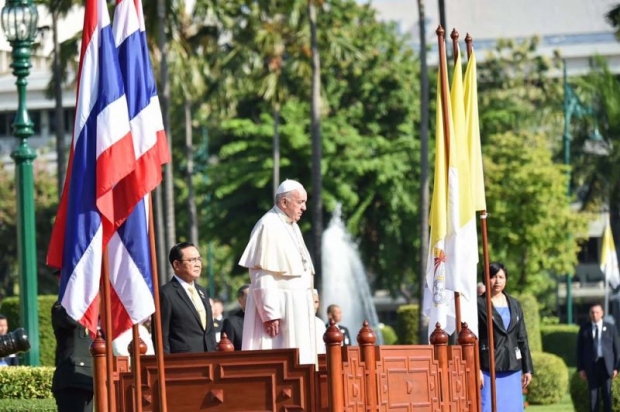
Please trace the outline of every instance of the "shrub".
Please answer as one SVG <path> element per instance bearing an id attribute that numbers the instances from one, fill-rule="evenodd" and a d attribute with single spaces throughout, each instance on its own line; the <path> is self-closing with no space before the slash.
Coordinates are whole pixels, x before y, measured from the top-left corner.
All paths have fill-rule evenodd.
<path id="1" fill-rule="evenodd" d="M 525 293 L 513 296 L 518 299 L 521 305 L 523 311 L 528 337 L 528 343 L 531 352 L 539 352 L 543 351 L 540 328 L 540 319 L 538 302 L 534 296 L 530 294 Z"/>
<path id="2" fill-rule="evenodd" d="M 55 353 L 56 343 L 51 322 L 51 309 L 58 296 L 53 295 L 40 295 L 38 298 L 38 313 L 39 335 L 39 341 L 40 361 L 42 366 L 55 366 Z M 19 311 L 19 297 L 9 297 L 4 299 L 0 308 L 0 312 L 7 316 L 11 331 L 21 326 Z"/>
<path id="3" fill-rule="evenodd" d="M 383 325 L 380 330 L 382 335 L 384 345 L 393 345 L 397 343 L 398 342 L 398 338 L 395 331 L 394 330 L 391 326 L 387 325 Z"/>
<path id="4" fill-rule="evenodd" d="M 547 405 L 556 403 L 560 401 L 568 389 L 568 369 L 562 358 L 553 354 L 541 352 L 532 352 L 532 357 L 535 374 L 528 388 L 528 393 L 527 398 L 529 403 L 534 404 Z"/>
<path id="5" fill-rule="evenodd" d="M 0 402 L 0 412 L 54 412 L 58 410 L 54 399 L 36 399 L 26 400 L 6 399 L 2 399 Z"/>
<path id="6" fill-rule="evenodd" d="M 8 367 L 0 368 L 0 399 L 43 399 L 52 398 L 51 386 L 54 368 L 48 367 L 34 367 L 19 366 L 15 367 Z"/>
<path id="7" fill-rule="evenodd" d="M 552 353 L 558 355 L 563 359 L 567 366 L 572 367 L 576 367 L 576 345 L 579 326 L 575 325 L 546 325 L 541 328 L 542 343 L 544 352 Z"/>
<path id="8" fill-rule="evenodd" d="M 399 307 L 397 311 L 397 334 L 399 343 L 405 345 L 418 344 L 419 342 L 418 330 L 420 311 L 418 304 L 413 304 L 409 305 L 404 305 Z"/>
<path id="9" fill-rule="evenodd" d="M 581 379 L 578 371 L 575 371 L 570 378 L 570 392 L 571 398 L 575 412 L 590 412 L 590 407 L 589 392 L 587 382 Z M 616 411 L 620 410 L 620 379 L 617 378 L 612 380 L 612 410 Z"/>

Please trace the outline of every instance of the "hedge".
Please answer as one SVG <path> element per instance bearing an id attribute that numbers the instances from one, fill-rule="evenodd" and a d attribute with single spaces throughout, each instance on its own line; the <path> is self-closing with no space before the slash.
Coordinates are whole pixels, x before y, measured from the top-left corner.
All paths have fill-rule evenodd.
<path id="1" fill-rule="evenodd" d="M 380 330 L 382 335 L 384 345 L 393 345 L 397 343 L 398 341 L 398 337 L 395 331 L 392 327 L 388 325 L 384 325 Z"/>
<path id="2" fill-rule="evenodd" d="M 409 305 L 403 305 L 398 308 L 397 313 L 397 334 L 399 343 L 405 345 L 411 345 L 419 343 L 418 329 L 420 312 L 418 304 L 413 304 Z"/>
<path id="3" fill-rule="evenodd" d="M 39 295 L 38 300 L 39 340 L 40 360 L 42 366 L 55 366 L 55 353 L 56 343 L 51 322 L 51 310 L 54 304 L 57 299 L 57 295 Z M 8 320 L 11 331 L 21 326 L 19 311 L 19 297 L 8 297 L 3 300 L 0 306 L 0 313 L 6 315 Z"/>
<path id="4" fill-rule="evenodd" d="M 541 337 L 539 308 L 538 303 L 535 297 L 530 294 L 525 293 L 518 295 L 514 295 L 515 298 L 519 300 L 523 311 L 528 337 L 528 343 L 531 352 L 543 352 L 543 347 Z"/>
<path id="5" fill-rule="evenodd" d="M 581 379 L 578 371 L 575 371 L 570 378 L 570 393 L 574 409 L 575 412 L 590 412 L 590 403 L 588 386 L 586 381 Z M 620 411 L 620 378 L 612 379 L 612 411 Z"/>
<path id="6" fill-rule="evenodd" d="M 575 325 L 544 325 L 541 329 L 542 342 L 543 346 L 543 351 L 555 354 L 559 356 L 563 359 L 567 366 L 572 367 L 576 367 L 576 348 L 579 326 Z"/>
<path id="7" fill-rule="evenodd" d="M 47 399 L 53 397 L 51 388 L 53 373 L 55 368 L 47 367 L 38 367 L 18 366 L 16 367 L 8 367 L 0 368 L 0 399 Z"/>
<path id="8" fill-rule="evenodd" d="M 532 352 L 532 358 L 535 374 L 528 388 L 527 400 L 531 404 L 548 405 L 558 403 L 566 393 L 568 388 L 568 378 L 569 376 L 568 369 L 561 357 L 553 354 L 541 352 Z"/>

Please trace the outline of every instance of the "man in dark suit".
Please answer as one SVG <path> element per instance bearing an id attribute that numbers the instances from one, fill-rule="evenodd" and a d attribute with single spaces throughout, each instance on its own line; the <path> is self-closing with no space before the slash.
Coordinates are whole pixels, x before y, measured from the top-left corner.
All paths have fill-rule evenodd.
<path id="1" fill-rule="evenodd" d="M 160 288 L 160 299 L 162 330 L 164 353 L 190 353 L 216 351 L 216 343 L 213 325 L 213 317 L 208 294 L 206 290 L 197 284 L 196 280 L 200 277 L 202 269 L 202 259 L 197 248 L 192 243 L 184 242 L 172 247 L 169 254 L 169 260 L 174 272 L 173 278 Z"/>
<path id="2" fill-rule="evenodd" d="M 92 359 L 90 353 L 90 348 L 92 341 L 89 331 L 68 315 L 64 307 L 57 301 L 52 308 L 51 312 L 53 329 L 56 339 L 56 368 L 53 375 L 52 390 L 59 412 L 75 412 L 82 411 L 89 412 L 93 410 L 93 386 Z"/>
<path id="3" fill-rule="evenodd" d="M 224 319 L 223 324 L 222 331 L 233 344 L 235 350 L 242 350 L 243 325 L 244 319 L 246 302 L 248 294 L 249 285 L 245 284 L 238 289 L 237 296 L 240 307 L 240 309 Z"/>
<path id="4" fill-rule="evenodd" d="M 333 320 L 335 324 L 339 329 L 343 335 L 344 339 L 342 345 L 347 346 L 351 345 L 351 340 L 348 328 L 339 324 L 342 319 L 342 310 L 338 305 L 330 304 L 327 309 L 328 322 L 326 323 L 326 327 L 329 327 L 332 320 Z"/>
<path id="5" fill-rule="evenodd" d="M 591 411 L 599 412 L 599 391 L 603 400 L 604 412 L 612 412 L 611 397 L 611 381 L 618 375 L 618 363 L 620 359 L 620 346 L 614 324 L 603 321 L 604 310 L 600 304 L 593 304 L 590 309 L 590 321 L 581 326 L 578 336 L 577 345 L 577 368 L 582 379 L 588 382 L 590 394 Z"/>

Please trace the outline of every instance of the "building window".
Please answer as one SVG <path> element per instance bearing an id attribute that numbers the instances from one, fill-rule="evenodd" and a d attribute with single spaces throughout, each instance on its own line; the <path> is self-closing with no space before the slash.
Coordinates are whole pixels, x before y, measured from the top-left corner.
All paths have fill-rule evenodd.
<path id="1" fill-rule="evenodd" d="M 0 138 L 4 138 L 11 137 L 12 133 L 11 126 L 15 113 L 13 112 L 0 112 Z"/>
<path id="2" fill-rule="evenodd" d="M 74 116 L 75 108 L 64 108 L 63 111 L 64 121 L 64 125 L 65 133 L 69 134 L 72 132 L 74 120 Z M 54 109 L 48 111 L 49 115 L 50 123 L 50 133 L 55 134 L 56 130 L 56 126 L 55 111 Z"/>
<path id="3" fill-rule="evenodd" d="M 581 244 L 581 248 L 578 254 L 578 262 L 583 264 L 590 263 L 599 263 L 599 246 L 598 246 L 600 238 L 591 237 L 586 241 Z"/>

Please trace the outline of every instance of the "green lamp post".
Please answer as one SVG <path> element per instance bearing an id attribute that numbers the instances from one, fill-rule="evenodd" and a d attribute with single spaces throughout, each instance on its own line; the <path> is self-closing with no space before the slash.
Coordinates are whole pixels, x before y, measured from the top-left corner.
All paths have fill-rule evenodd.
<path id="1" fill-rule="evenodd" d="M 20 308 L 21 324 L 27 331 L 31 345 L 30 351 L 25 354 L 25 364 L 37 367 L 40 363 L 37 291 L 37 262 L 36 257 L 33 164 L 36 155 L 26 140 L 33 135 L 33 123 L 29 117 L 26 106 L 26 93 L 27 79 L 31 66 L 31 47 L 37 31 L 38 15 L 36 7 L 31 0 L 7 0 L 0 14 L 3 30 L 12 48 L 13 62 L 11 66 L 17 79 L 18 105 L 15 117 L 12 125 L 14 136 L 19 139 L 19 145 L 11 155 L 16 164 L 17 220 L 18 250 L 20 289 Z"/>
<path id="2" fill-rule="evenodd" d="M 567 167 L 566 169 L 567 179 L 567 196 L 569 203 L 572 194 L 571 187 L 571 171 L 569 167 L 571 163 L 570 153 L 571 141 L 570 128 L 571 120 L 573 116 L 579 117 L 595 115 L 592 107 L 583 105 L 573 89 L 569 84 L 567 80 L 567 73 L 566 60 L 563 60 L 563 77 L 564 99 L 563 107 L 564 111 L 564 128 L 563 141 L 564 163 Z M 595 124 L 592 132 L 586 141 L 583 148 L 584 152 L 596 155 L 605 155 L 609 154 L 609 145 L 603 138 L 600 133 L 596 121 L 594 117 Z M 566 274 L 566 294 L 567 316 L 567 323 L 572 325 L 573 321 L 572 274 Z"/>

